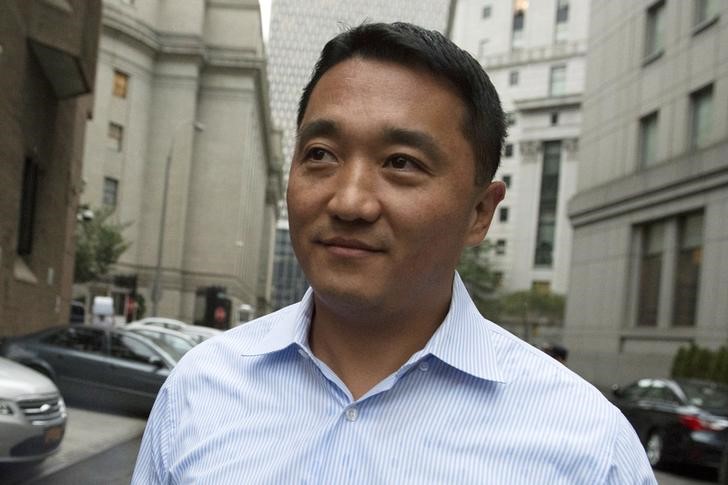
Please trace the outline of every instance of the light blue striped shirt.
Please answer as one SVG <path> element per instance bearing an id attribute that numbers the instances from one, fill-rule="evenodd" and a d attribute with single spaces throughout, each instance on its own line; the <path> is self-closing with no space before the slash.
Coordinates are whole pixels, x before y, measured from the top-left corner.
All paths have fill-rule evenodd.
<path id="1" fill-rule="evenodd" d="M 310 351 L 307 336 L 314 305 L 310 289 L 301 302 L 215 337 L 191 350 L 174 369 L 159 394 L 146 428 L 132 484 L 431 484 L 656 484 L 642 447 L 628 421 L 596 389 L 550 357 L 480 316 L 457 275 L 450 312 L 424 349 L 413 355 L 403 367 L 355 401 L 341 380 Z"/>

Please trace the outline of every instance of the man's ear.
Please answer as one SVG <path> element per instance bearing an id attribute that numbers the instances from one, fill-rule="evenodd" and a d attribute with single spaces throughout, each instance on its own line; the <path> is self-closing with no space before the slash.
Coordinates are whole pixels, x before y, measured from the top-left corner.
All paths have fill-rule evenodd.
<path id="1" fill-rule="evenodd" d="M 475 246 L 479 244 L 484 240 L 492 220 L 495 211 L 499 203 L 504 199 L 506 189 L 505 184 L 501 181 L 493 181 L 486 187 L 477 194 L 468 233 L 465 240 L 465 246 Z"/>

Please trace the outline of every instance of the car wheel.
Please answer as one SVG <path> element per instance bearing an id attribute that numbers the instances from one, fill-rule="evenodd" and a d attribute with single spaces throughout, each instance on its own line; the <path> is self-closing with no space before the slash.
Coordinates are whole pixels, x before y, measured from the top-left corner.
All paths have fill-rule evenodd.
<path id="1" fill-rule="evenodd" d="M 659 431 L 655 430 L 650 433 L 645 445 L 645 449 L 650 465 L 654 467 L 659 467 L 664 464 L 663 453 L 663 449 L 664 441 Z"/>

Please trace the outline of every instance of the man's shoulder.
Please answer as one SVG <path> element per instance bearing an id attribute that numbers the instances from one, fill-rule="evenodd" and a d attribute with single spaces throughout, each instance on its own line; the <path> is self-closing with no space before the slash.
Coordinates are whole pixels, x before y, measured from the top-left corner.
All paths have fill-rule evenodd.
<path id="1" fill-rule="evenodd" d="M 587 403 L 592 406 L 593 414 L 605 413 L 614 416 L 619 414 L 615 407 L 597 388 L 563 364 L 536 347 L 522 340 L 496 324 L 486 321 L 491 331 L 493 346 L 499 366 L 506 379 L 506 386 L 510 386 L 517 392 L 521 390 L 538 399 L 568 407 L 572 405 L 579 406 Z"/>

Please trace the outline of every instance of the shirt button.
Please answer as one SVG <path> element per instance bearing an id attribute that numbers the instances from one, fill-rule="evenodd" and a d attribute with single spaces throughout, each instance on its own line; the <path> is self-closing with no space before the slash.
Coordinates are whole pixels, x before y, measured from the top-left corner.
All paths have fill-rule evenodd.
<path id="1" fill-rule="evenodd" d="M 351 407 L 346 410 L 345 414 L 348 421 L 353 422 L 357 420 L 358 416 L 358 409 L 355 407 Z"/>
<path id="2" fill-rule="evenodd" d="M 425 372 L 429 370 L 429 364 L 427 361 L 423 361 L 419 363 L 419 366 L 418 366 L 421 371 Z"/>

